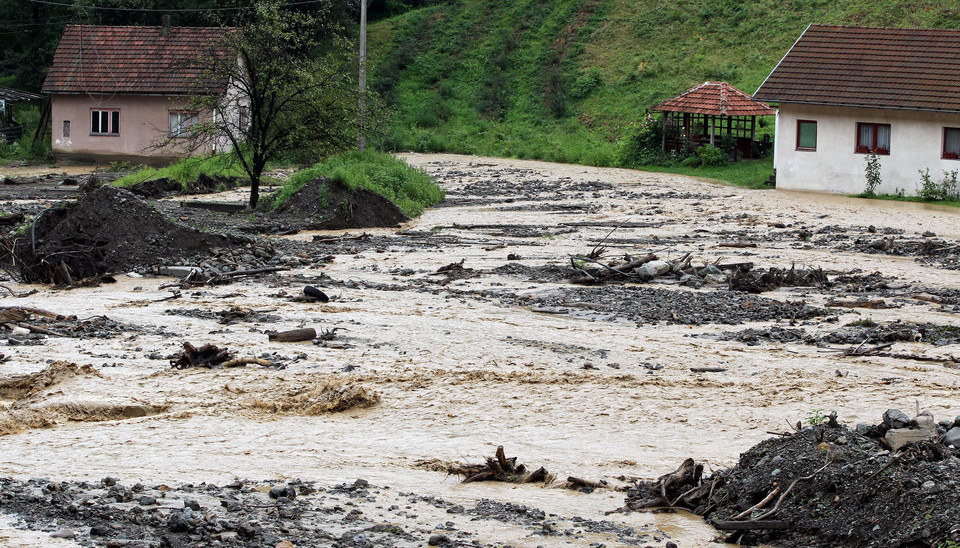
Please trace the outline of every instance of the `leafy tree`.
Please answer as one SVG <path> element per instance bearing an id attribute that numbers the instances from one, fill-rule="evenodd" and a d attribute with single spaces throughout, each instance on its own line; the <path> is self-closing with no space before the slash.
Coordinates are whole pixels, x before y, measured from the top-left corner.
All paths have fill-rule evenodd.
<path id="1" fill-rule="evenodd" d="M 226 29 L 222 42 L 216 49 L 220 54 L 207 55 L 199 59 L 199 81 L 206 85 L 211 82 L 228 83 L 226 95 L 212 93 L 195 95 L 191 100 L 191 108 L 200 112 L 200 120 L 190 126 L 187 147 L 195 151 L 216 143 L 218 150 L 228 143 L 251 183 L 249 208 L 257 208 L 262 174 L 268 162 L 293 152 L 319 156 L 343 150 L 356 143 L 357 98 L 352 66 L 353 51 L 336 24 L 327 18 L 327 12 L 315 8 L 309 12 L 285 11 L 275 0 L 256 4 L 249 23 L 238 29 Z M 175 144 L 174 137 L 154 143 L 158 148 Z M 322 43 L 315 31 L 319 28 L 326 29 L 328 37 Z"/>

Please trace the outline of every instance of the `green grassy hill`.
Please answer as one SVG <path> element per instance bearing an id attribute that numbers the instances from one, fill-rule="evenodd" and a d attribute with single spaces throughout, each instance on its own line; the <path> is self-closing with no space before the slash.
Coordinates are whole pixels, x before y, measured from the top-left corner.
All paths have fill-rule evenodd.
<path id="1" fill-rule="evenodd" d="M 752 94 L 809 23 L 907 27 L 960 27 L 960 4 L 954 0 L 712 0 L 452 0 L 440 5 L 417 9 L 370 26 L 371 85 L 392 103 L 397 113 L 381 144 L 386 149 L 484 154 L 597 165 L 614 165 L 618 140 L 648 107 L 707 80 L 724 80 Z"/>

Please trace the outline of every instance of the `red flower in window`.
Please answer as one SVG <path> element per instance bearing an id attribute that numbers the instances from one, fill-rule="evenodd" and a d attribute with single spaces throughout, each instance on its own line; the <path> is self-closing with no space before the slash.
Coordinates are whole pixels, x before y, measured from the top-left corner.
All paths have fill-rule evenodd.
<path id="1" fill-rule="evenodd" d="M 875 149 L 875 153 L 877 154 L 886 155 L 884 154 L 889 154 L 889 150 L 887 148 L 883 147 L 879 147 Z"/>
<path id="2" fill-rule="evenodd" d="M 861 145 L 856 147 L 856 152 L 859 153 L 869 153 L 870 151 L 868 147 L 863 145 Z"/>
<path id="3" fill-rule="evenodd" d="M 960 157 L 957 152 L 952 152 L 948 151 L 943 153 L 943 158 L 948 159 L 958 159 L 958 157 Z"/>

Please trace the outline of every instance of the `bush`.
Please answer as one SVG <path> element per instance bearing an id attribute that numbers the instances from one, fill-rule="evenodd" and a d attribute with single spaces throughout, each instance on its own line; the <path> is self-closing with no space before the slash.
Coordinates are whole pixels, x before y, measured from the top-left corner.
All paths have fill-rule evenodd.
<path id="1" fill-rule="evenodd" d="M 575 100 L 582 100 L 588 96 L 603 83 L 600 70 L 599 68 L 595 67 L 590 69 L 576 80 L 572 86 L 569 93 L 570 97 Z"/>
<path id="2" fill-rule="evenodd" d="M 958 186 L 958 170 L 947 171 L 943 170 L 943 176 L 940 182 L 935 182 L 931 179 L 928 168 L 924 170 L 917 170 L 921 177 L 921 182 L 917 189 L 918 195 L 923 198 L 929 200 L 943 200 L 960 201 L 960 186 Z"/>
<path id="3" fill-rule="evenodd" d="M 622 167 L 631 167 L 641 165 L 651 165 L 651 160 L 655 159 L 661 151 L 663 130 L 662 121 L 647 113 L 640 121 L 628 129 L 626 137 L 621 141 L 618 156 L 618 164 Z"/>
<path id="4" fill-rule="evenodd" d="M 722 149 L 709 145 L 699 147 L 696 151 L 696 156 L 699 160 L 700 165 L 711 167 L 716 167 L 725 166 L 729 164 L 728 154 Z"/>
<path id="5" fill-rule="evenodd" d="M 881 165 L 879 158 L 876 153 L 872 152 L 866 156 L 865 176 L 866 178 L 866 184 L 865 191 L 859 196 L 864 197 L 872 197 L 876 196 L 876 190 L 882 182 L 880 174 Z"/>

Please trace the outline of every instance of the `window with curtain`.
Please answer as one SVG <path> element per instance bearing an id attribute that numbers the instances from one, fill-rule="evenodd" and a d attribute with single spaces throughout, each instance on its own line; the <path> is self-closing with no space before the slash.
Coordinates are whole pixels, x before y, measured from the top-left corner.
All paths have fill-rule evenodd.
<path id="1" fill-rule="evenodd" d="M 942 155 L 943 159 L 960 159 L 960 128 L 944 128 L 943 148 Z"/>
<path id="2" fill-rule="evenodd" d="M 891 141 L 891 126 L 887 124 L 857 123 L 857 141 L 856 152 L 861 153 L 874 153 L 880 155 L 885 155 L 890 153 Z"/>
<path id="3" fill-rule="evenodd" d="M 194 111 L 171 111 L 169 114 L 169 135 L 172 137 L 190 137 L 190 126 L 194 124 L 198 123 L 198 113 Z"/>
<path id="4" fill-rule="evenodd" d="M 817 136 L 817 121 L 801 120 L 797 120 L 797 134 L 796 149 L 812 151 L 816 150 Z"/>

